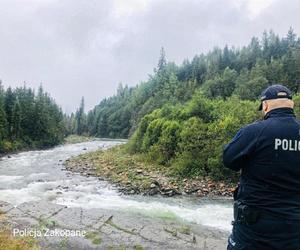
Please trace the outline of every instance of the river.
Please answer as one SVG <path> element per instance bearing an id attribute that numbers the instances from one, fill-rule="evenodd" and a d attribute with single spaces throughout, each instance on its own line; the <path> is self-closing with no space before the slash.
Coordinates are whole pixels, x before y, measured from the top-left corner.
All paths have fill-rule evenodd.
<path id="1" fill-rule="evenodd" d="M 163 218 L 171 218 L 175 217 L 186 221 L 203 225 L 227 231 L 231 230 L 232 210 L 232 201 L 228 199 L 213 199 L 190 197 L 175 197 L 167 198 L 163 197 L 127 196 L 120 194 L 114 186 L 107 182 L 94 177 L 86 177 L 79 174 L 69 172 L 64 169 L 63 162 L 69 158 L 83 153 L 100 149 L 105 149 L 124 142 L 116 140 L 95 140 L 95 141 L 73 144 L 59 146 L 49 150 L 33 151 L 25 152 L 3 157 L 0 161 L 0 200 L 5 201 L 17 206 L 24 202 L 44 200 L 54 203 L 70 207 L 97 208 L 122 211 L 124 210 L 148 216 L 155 216 Z"/>

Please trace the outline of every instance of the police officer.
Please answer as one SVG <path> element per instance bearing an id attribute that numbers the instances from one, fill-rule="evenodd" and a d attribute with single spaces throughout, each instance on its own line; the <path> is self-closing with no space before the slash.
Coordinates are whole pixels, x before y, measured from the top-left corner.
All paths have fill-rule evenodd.
<path id="1" fill-rule="evenodd" d="M 242 128 L 225 148 L 223 154 L 223 161 L 225 166 L 236 171 L 241 170 L 239 185 L 235 193 L 233 230 L 228 240 L 228 249 L 263 250 L 267 249 L 300 250 L 300 121 L 295 117 L 291 91 L 282 85 L 277 84 L 269 87 L 262 92 L 260 108 L 264 116 L 263 120 L 253 123 Z"/>

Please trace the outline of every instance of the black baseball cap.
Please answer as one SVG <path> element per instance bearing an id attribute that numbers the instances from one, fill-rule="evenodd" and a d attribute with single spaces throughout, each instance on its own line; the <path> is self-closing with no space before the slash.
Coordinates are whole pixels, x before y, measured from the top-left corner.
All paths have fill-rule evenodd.
<path id="1" fill-rule="evenodd" d="M 262 102 L 266 100 L 270 100 L 274 99 L 285 98 L 292 99 L 292 92 L 286 87 L 282 85 L 278 84 L 274 84 L 265 89 L 261 94 L 261 95 L 260 99 L 261 103 L 259 107 L 259 110 L 262 110 Z"/>

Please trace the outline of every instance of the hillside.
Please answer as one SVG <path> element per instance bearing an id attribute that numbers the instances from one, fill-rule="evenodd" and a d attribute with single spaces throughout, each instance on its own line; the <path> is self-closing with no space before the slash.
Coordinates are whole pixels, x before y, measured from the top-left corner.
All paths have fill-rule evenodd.
<path id="1" fill-rule="evenodd" d="M 179 66 L 171 62 L 167 62 L 164 49 L 162 49 L 157 67 L 147 81 L 141 83 L 135 87 L 129 87 L 120 85 L 115 96 L 105 99 L 85 116 L 82 111 L 83 103 L 73 120 L 80 118 L 82 129 L 86 133 L 100 137 L 123 138 L 131 138 L 127 146 L 128 151 L 132 153 L 144 153 L 150 160 L 167 167 L 171 166 L 172 172 L 179 176 L 208 176 L 218 179 L 230 178 L 233 174 L 222 168 L 221 156 L 223 147 L 234 135 L 240 127 L 261 118 L 261 114 L 257 111 L 258 103 L 258 98 L 262 90 L 272 83 L 281 83 L 287 86 L 296 94 L 295 99 L 297 106 L 300 100 L 298 93 L 300 80 L 300 40 L 291 28 L 285 37 L 281 38 L 272 31 L 264 33 L 261 39 L 253 37 L 248 45 L 242 48 L 216 48 L 208 53 L 195 56 L 191 61 L 186 60 Z M 300 115 L 298 105 L 295 112 Z"/>
<path id="2" fill-rule="evenodd" d="M 191 99 L 196 90 L 201 90 L 207 98 L 226 98 L 235 95 L 244 100 L 256 100 L 262 90 L 271 83 L 278 82 L 285 84 L 296 93 L 299 89 L 300 79 L 300 41 L 291 28 L 286 37 L 281 38 L 272 31 L 264 33 L 261 39 L 253 37 L 248 45 L 242 48 L 215 48 L 207 54 L 196 55 L 191 61 L 186 60 L 179 66 L 171 62 L 167 63 L 165 53 L 162 49 L 158 65 L 147 81 L 139 84 L 135 87 L 124 86 L 120 85 L 115 96 L 104 99 L 87 115 L 88 133 L 102 137 L 119 137 L 126 138 L 132 134 L 141 118 L 150 113 L 155 109 L 160 108 L 165 105 L 173 105 L 182 104 Z"/>

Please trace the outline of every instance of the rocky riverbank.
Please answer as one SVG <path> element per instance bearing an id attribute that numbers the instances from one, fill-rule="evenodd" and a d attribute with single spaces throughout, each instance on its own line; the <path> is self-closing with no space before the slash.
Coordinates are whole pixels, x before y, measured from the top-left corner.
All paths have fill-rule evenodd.
<path id="1" fill-rule="evenodd" d="M 235 187 L 233 184 L 220 181 L 214 181 L 208 178 L 191 178 L 182 179 L 172 176 L 168 168 L 150 163 L 145 160 L 142 155 L 131 155 L 127 153 L 121 145 L 107 150 L 101 150 L 81 155 L 67 160 L 65 164 L 67 170 L 80 173 L 87 176 L 96 176 L 102 179 L 108 180 L 116 185 L 122 193 L 127 194 L 158 195 L 157 194 L 168 196 L 180 195 L 184 194 L 186 195 L 209 196 L 216 196 L 231 197 Z"/>
<path id="2" fill-rule="evenodd" d="M 4 202 L 0 202 L 0 210 L 3 215 L 0 219 L 0 228 L 10 228 L 18 239 L 25 237 L 31 237 L 34 243 L 37 241 L 41 249 L 88 249 L 96 249 L 119 250 L 132 249 L 136 250 L 151 249 L 163 249 L 167 250 L 186 249 L 226 249 L 226 244 L 227 232 L 225 232 L 195 224 L 188 224 L 178 220 L 163 219 L 144 216 L 127 212 L 110 211 L 99 209 L 93 209 L 71 208 L 43 201 L 33 202 L 24 203 L 16 207 Z M 36 247 L 25 249 L 38 249 Z"/>

